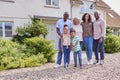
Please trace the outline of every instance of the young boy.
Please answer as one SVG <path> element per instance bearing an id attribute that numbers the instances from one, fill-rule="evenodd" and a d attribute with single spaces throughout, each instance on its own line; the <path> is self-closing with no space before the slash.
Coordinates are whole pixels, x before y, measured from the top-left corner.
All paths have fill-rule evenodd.
<path id="1" fill-rule="evenodd" d="M 70 59 L 70 35 L 68 33 L 68 25 L 64 25 L 64 33 L 61 41 L 62 45 L 61 43 L 62 47 L 62 51 L 64 54 L 64 66 L 65 68 L 69 67 Z"/>
<path id="2" fill-rule="evenodd" d="M 73 28 L 70 32 L 70 35 L 72 40 L 70 41 L 72 41 L 72 45 L 71 48 L 74 52 L 74 67 L 77 67 L 77 57 L 78 57 L 80 68 L 82 68 L 82 62 L 81 49 L 79 41 L 79 37 L 75 35 L 77 34 L 76 33 L 74 29 Z"/>

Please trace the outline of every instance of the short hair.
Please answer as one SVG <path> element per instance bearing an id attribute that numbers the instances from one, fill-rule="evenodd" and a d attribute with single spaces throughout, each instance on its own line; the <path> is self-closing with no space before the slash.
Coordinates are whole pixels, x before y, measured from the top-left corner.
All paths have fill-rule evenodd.
<path id="1" fill-rule="evenodd" d="M 88 15 L 89 15 L 88 23 L 89 21 L 89 23 L 93 21 L 92 20 L 91 17 L 89 13 L 85 13 L 82 18 L 83 22 L 85 22 L 85 16 Z"/>
<path id="2" fill-rule="evenodd" d="M 93 12 L 95 13 L 99 13 L 97 14 L 100 15 L 100 11 L 96 10 L 98 11 Z"/>
<path id="3" fill-rule="evenodd" d="M 72 30 L 71 28 L 70 33 L 75 32 L 76 34 L 76 32 L 73 28 Z"/>
<path id="4" fill-rule="evenodd" d="M 64 28 L 69 26 L 66 24 L 65 23 Z"/>

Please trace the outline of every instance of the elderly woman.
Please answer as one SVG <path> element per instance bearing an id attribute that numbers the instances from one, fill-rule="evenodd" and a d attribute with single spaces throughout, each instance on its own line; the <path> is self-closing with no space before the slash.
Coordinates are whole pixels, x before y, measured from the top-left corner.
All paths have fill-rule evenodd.
<path id="1" fill-rule="evenodd" d="M 80 19 L 77 17 L 76 16 L 73 20 L 73 28 L 76 32 L 76 34 L 79 38 L 81 48 L 82 50 L 82 44 L 83 40 L 82 33 L 83 35 L 82 26 L 80 24 Z"/>

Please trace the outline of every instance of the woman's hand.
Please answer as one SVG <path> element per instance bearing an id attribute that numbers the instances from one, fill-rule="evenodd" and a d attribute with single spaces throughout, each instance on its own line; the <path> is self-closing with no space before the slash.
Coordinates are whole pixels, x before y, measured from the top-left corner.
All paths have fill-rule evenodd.
<path id="1" fill-rule="evenodd" d="M 102 37 L 99 39 L 99 43 L 102 43 L 103 40 Z"/>

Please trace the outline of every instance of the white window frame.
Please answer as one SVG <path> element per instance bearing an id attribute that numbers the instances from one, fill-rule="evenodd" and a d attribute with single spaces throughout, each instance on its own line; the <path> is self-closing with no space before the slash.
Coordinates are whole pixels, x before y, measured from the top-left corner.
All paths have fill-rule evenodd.
<path id="1" fill-rule="evenodd" d="M 48 4 L 47 4 L 46 0 L 45 0 L 46 4 L 45 2 L 46 6 L 55 7 L 59 7 L 59 0 L 58 1 L 58 5 L 54 5 L 52 2 L 54 1 L 52 0 L 51 1 L 50 5 Z"/>
<path id="2" fill-rule="evenodd" d="M 0 21 L 0 23 L 2 23 L 2 36 L 0 36 L 0 37 L 7 38 L 5 33 L 5 23 L 8 22 L 12 23 L 12 29 L 11 29 L 13 33 L 13 30 L 12 29 L 13 29 L 13 22 L 12 21 Z M 9 36 L 12 37 L 12 36 Z M 12 34 L 11 35 L 12 35 Z"/>
<path id="3" fill-rule="evenodd" d="M 83 1 L 83 3 L 84 4 L 80 5 L 80 13 L 88 13 L 93 14 L 94 12 L 94 2 L 90 1 Z M 93 3 L 92 9 L 90 9 L 90 8 Z"/>

